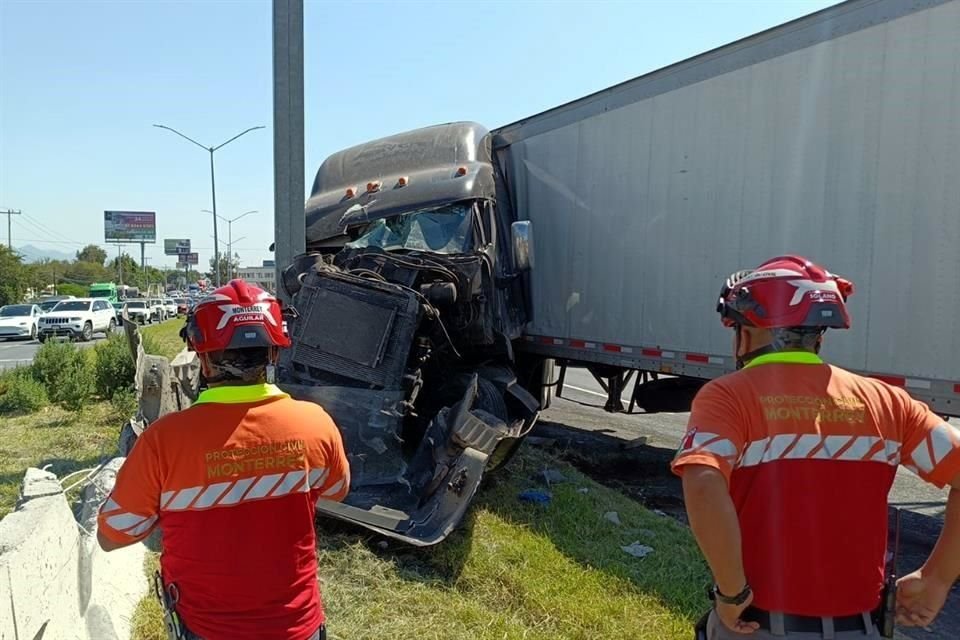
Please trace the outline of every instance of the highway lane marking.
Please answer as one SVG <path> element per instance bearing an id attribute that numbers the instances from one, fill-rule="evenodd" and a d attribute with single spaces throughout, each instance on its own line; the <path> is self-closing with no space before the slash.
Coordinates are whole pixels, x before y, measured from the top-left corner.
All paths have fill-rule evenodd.
<path id="1" fill-rule="evenodd" d="M 568 384 L 564 384 L 563 389 L 572 389 L 584 393 L 599 397 L 600 397 L 605 399 L 609 397 L 607 395 Z"/>

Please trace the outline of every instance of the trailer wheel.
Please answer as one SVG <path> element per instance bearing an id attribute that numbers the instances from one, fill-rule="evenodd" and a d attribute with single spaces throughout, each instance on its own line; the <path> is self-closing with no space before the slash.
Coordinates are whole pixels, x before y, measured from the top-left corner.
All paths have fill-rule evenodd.
<path id="1" fill-rule="evenodd" d="M 705 380 L 677 377 L 679 378 L 663 378 L 644 383 L 637 390 L 634 398 L 638 406 L 648 413 L 671 412 L 686 412 L 690 411 L 694 397 L 701 387 L 706 384 Z"/>
<path id="2" fill-rule="evenodd" d="M 555 360 L 551 358 L 542 358 L 521 354 L 517 360 L 516 374 L 519 383 L 539 401 L 541 410 L 549 408 L 555 395 Z"/>

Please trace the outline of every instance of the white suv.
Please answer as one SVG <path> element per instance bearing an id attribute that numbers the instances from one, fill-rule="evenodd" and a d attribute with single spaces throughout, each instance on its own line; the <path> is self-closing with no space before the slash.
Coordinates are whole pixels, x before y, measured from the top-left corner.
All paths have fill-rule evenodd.
<path id="1" fill-rule="evenodd" d="M 176 318 L 178 314 L 178 307 L 177 303 L 174 299 L 170 298 L 163 298 L 163 304 L 167 319 L 168 318 Z"/>
<path id="2" fill-rule="evenodd" d="M 129 319 L 140 325 L 149 324 L 151 320 L 152 311 L 148 304 L 148 301 L 143 299 L 126 299 L 124 302 L 124 308 Z"/>
<path id="3" fill-rule="evenodd" d="M 150 320 L 160 322 L 166 320 L 166 312 L 162 299 L 150 298 L 147 301 L 147 306 L 150 311 Z"/>
<path id="4" fill-rule="evenodd" d="M 39 341 L 44 342 L 49 338 L 55 336 L 66 336 L 72 339 L 87 341 L 91 339 L 94 333 L 103 332 L 108 334 L 116 328 L 116 319 L 115 312 L 110 302 L 104 299 L 79 298 L 61 301 L 49 312 L 39 318 Z"/>

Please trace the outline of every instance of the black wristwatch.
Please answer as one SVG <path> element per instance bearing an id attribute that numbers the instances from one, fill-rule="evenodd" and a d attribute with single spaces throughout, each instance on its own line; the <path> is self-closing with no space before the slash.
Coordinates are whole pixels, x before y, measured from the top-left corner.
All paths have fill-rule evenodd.
<path id="1" fill-rule="evenodd" d="M 724 595 L 719 589 L 719 587 L 715 584 L 712 591 L 713 596 L 715 600 L 724 604 L 739 606 L 746 602 L 752 592 L 752 590 L 749 584 L 745 585 L 742 591 L 735 595 L 731 596 Z"/>

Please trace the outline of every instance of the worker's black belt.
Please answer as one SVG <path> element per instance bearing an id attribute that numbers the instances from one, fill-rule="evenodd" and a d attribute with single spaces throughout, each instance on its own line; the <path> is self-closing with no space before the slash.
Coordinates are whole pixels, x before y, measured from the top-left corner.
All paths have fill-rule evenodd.
<path id="1" fill-rule="evenodd" d="M 804 633 L 822 633 L 824 629 L 823 619 L 819 617 L 785 614 L 781 614 L 785 632 Z M 868 631 L 862 613 L 850 616 L 832 617 L 834 632 L 862 631 Z M 749 622 L 757 622 L 763 630 L 771 630 L 771 614 L 764 610 L 753 607 L 748 607 L 741 616 L 742 620 Z"/>

